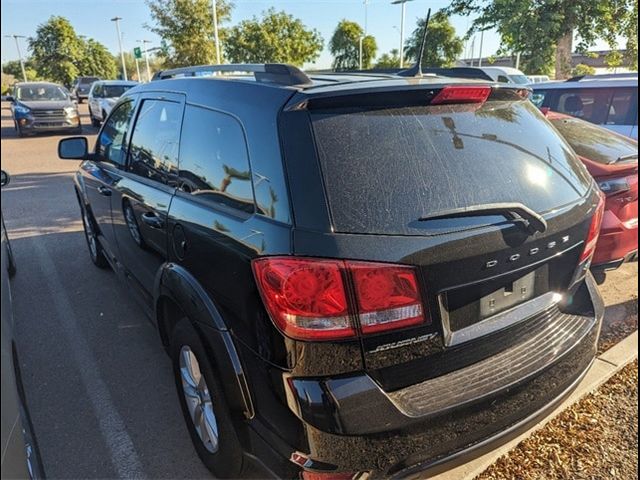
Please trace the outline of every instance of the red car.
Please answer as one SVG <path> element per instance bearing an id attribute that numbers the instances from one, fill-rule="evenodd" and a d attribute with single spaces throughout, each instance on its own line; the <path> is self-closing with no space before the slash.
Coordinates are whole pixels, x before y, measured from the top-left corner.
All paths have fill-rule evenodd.
<path id="1" fill-rule="evenodd" d="M 600 235 L 591 269 L 602 277 L 604 271 L 617 268 L 627 261 L 637 261 L 638 241 L 638 143 L 634 139 L 617 134 L 588 122 L 563 114 L 548 111 L 544 114 L 563 136 L 579 156 L 606 196 L 606 209 L 603 220 Z"/>

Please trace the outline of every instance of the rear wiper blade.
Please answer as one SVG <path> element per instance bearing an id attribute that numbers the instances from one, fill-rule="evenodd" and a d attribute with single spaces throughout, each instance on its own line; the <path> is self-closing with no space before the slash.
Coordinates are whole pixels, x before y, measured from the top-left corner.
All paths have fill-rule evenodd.
<path id="1" fill-rule="evenodd" d="M 547 222 L 541 215 L 521 203 L 515 202 L 513 203 L 500 203 L 476 205 L 465 207 L 439 211 L 419 218 L 418 221 L 427 221 L 441 219 L 501 215 L 510 220 L 522 226 L 532 235 L 537 232 L 545 232 L 547 228 Z"/>
<path id="2" fill-rule="evenodd" d="M 638 159 L 638 153 L 633 153 L 631 154 L 623 155 L 619 157 L 615 160 L 611 162 L 610 163 L 610 164 L 614 164 L 620 162 L 622 162 L 628 160 Z"/>

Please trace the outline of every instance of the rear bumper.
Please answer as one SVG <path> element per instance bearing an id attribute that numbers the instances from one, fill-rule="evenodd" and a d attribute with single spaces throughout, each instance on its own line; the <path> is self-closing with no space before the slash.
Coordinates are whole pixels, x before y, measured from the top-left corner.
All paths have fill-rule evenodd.
<path id="1" fill-rule="evenodd" d="M 638 250 L 636 249 L 627 254 L 626 256 L 617 260 L 610 261 L 603 263 L 596 264 L 591 267 L 593 270 L 600 271 L 605 271 L 614 270 L 620 267 L 625 263 L 634 262 L 638 261 Z"/>
<path id="2" fill-rule="evenodd" d="M 385 393 L 366 375 L 321 380 L 287 379 L 290 393 L 289 405 L 305 424 L 310 452 L 305 455 L 318 470 L 333 469 L 340 471 L 370 471 L 374 477 L 402 477 L 426 470 L 437 471 L 451 468 L 452 464 L 465 462 L 526 429 L 531 422 L 543 415 L 573 388 L 590 365 L 595 355 L 604 308 L 591 275 L 575 294 L 574 305 L 580 304 L 580 314 L 562 314 L 559 318 L 546 320 L 550 330 L 523 340 L 515 350 L 511 349 L 467 368 L 395 392 Z"/>
<path id="3" fill-rule="evenodd" d="M 618 268 L 621 265 L 638 250 L 637 201 L 634 209 L 629 206 L 630 217 L 629 221 L 624 221 L 616 216 L 611 210 L 606 210 L 600 235 L 592 263 L 594 267 L 604 268 L 606 270 Z"/>

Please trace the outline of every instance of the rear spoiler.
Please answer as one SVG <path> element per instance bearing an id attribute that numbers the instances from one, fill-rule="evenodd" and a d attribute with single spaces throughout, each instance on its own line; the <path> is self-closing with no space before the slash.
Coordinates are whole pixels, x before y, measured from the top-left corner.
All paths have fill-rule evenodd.
<path id="1" fill-rule="evenodd" d="M 483 80 L 493 82 L 493 79 L 482 70 L 478 68 L 468 67 L 434 68 L 423 68 L 422 73 L 425 75 L 432 75 L 456 78 Z M 338 73 L 376 73 L 393 75 L 397 75 L 407 70 L 399 68 L 378 69 L 374 68 L 369 70 L 359 70 L 343 72 Z"/>

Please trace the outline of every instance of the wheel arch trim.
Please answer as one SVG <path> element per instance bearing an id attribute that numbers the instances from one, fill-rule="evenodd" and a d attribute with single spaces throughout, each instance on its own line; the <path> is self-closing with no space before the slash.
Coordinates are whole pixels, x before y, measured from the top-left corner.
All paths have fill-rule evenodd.
<path id="1" fill-rule="evenodd" d="M 243 366 L 231 334 L 214 302 L 191 273 L 181 266 L 171 262 L 166 262 L 159 270 L 154 281 L 154 315 L 161 337 L 165 341 L 168 337 L 169 332 L 163 331 L 162 313 L 160 309 L 162 297 L 166 297 L 178 306 L 190 320 L 197 333 L 201 338 L 221 378 L 229 404 L 234 409 L 242 411 L 246 419 L 251 419 L 255 416 L 255 412 Z"/>

